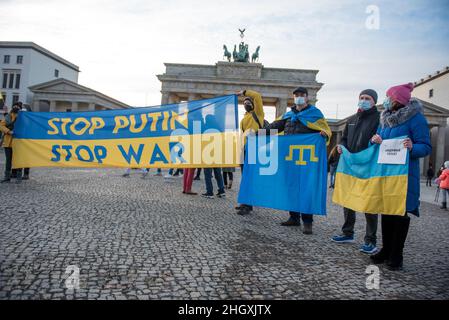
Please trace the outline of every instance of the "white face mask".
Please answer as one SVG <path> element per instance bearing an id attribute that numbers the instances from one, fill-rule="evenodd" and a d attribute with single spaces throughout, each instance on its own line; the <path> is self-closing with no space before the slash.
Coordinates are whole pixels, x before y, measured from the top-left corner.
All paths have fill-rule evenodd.
<path id="1" fill-rule="evenodd" d="M 295 96 L 294 101 L 296 105 L 300 105 L 300 106 L 305 104 L 306 103 L 305 98 L 306 97 L 304 97 L 298 96 L 300 97 L 296 97 Z"/>

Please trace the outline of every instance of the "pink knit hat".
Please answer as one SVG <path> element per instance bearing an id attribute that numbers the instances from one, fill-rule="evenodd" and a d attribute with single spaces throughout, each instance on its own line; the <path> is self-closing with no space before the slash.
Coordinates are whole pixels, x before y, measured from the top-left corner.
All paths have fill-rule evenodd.
<path id="1" fill-rule="evenodd" d="M 395 101 L 401 103 L 402 105 L 406 105 L 409 103 L 411 96 L 411 91 L 412 93 L 414 87 L 413 83 L 407 83 L 409 84 L 397 85 L 399 86 L 394 86 L 388 89 L 386 93 L 388 97 L 390 97 L 392 101 Z"/>

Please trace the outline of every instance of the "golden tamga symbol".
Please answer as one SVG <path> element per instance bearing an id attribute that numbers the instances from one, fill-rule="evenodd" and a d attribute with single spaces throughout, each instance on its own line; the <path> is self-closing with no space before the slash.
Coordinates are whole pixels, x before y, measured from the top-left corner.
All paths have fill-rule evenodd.
<path id="1" fill-rule="evenodd" d="M 309 161 L 312 162 L 318 162 L 318 158 L 315 154 L 315 145 L 290 145 L 289 151 L 289 155 L 284 159 L 287 161 L 293 161 L 294 150 L 299 150 L 299 156 L 298 160 L 296 160 L 295 164 L 298 165 L 307 165 L 307 163 L 304 159 L 304 150 L 310 150 L 310 157 Z"/>

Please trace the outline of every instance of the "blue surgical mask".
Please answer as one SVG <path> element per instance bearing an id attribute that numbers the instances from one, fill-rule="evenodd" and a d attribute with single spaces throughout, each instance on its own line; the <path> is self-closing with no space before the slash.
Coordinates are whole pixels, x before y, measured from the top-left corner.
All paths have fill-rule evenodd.
<path id="1" fill-rule="evenodd" d="M 388 96 L 387 99 L 386 97 L 383 103 L 384 108 L 387 110 L 391 110 L 392 107 L 391 100 Z"/>
<path id="2" fill-rule="evenodd" d="M 294 100 L 295 104 L 298 105 L 304 105 L 306 103 L 305 98 L 306 97 L 295 97 Z"/>
<path id="3" fill-rule="evenodd" d="M 370 101 L 366 100 L 360 100 L 358 104 L 358 107 L 363 110 L 367 110 L 371 109 L 372 106 Z"/>

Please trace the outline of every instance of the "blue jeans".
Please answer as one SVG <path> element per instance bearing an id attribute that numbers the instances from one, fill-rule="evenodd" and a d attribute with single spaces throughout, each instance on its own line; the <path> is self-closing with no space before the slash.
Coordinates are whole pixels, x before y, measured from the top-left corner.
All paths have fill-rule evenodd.
<path id="1" fill-rule="evenodd" d="M 330 168 L 330 186 L 334 187 L 335 185 L 335 181 L 337 166 L 335 166 L 331 165 Z"/>
<path id="2" fill-rule="evenodd" d="M 297 221 L 299 222 L 300 219 L 302 219 L 303 223 L 312 223 L 313 221 L 313 215 L 311 214 L 304 214 L 297 212 L 293 212 L 291 211 L 289 212 L 290 216 L 290 220 Z"/>
<path id="3" fill-rule="evenodd" d="M 207 194 L 212 195 L 213 195 L 212 173 L 212 169 L 213 170 L 215 179 L 217 183 L 218 187 L 218 192 L 220 193 L 224 193 L 224 187 L 223 178 L 221 170 L 221 168 L 204 168 L 205 181 L 206 185 L 206 190 Z"/>

